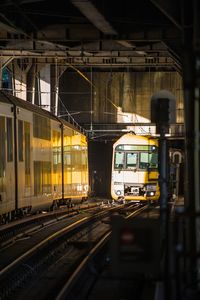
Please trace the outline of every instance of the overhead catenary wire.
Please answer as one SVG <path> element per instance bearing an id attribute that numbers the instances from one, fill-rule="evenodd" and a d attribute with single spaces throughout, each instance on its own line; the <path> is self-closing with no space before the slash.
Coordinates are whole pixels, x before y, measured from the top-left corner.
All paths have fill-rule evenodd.
<path id="1" fill-rule="evenodd" d="M 13 0 L 12 1 L 12 2 L 17 9 L 17 10 L 27 22 L 28 23 L 29 23 L 34 30 L 39 31 L 42 36 L 43 39 L 47 41 L 48 41 L 48 39 L 45 34 L 45 33 L 40 30 L 39 29 L 35 23 L 28 17 L 27 12 L 22 9 L 20 5 Z M 96 87 L 92 81 L 82 72 L 76 67 L 73 65 L 69 63 L 65 63 L 66 65 L 74 70 L 86 81 L 90 84 L 91 88 L 91 92 L 96 89 Z M 106 95 L 106 100 L 111 103 L 112 106 L 117 110 L 118 110 L 118 106 L 108 97 Z M 56 48 L 63 51 L 65 47 L 65 49 L 70 47 L 58 45 L 59 44 L 54 44 Z M 30 36 L 25 33 L 26 36 L 32 40 L 40 42 L 39 41 L 39 39 L 35 39 L 31 36 Z M 57 80 L 59 78 L 56 78 L 56 98 L 57 96 L 58 91 L 57 88 L 58 83 Z M 56 73 L 57 71 L 57 66 L 58 68 L 57 62 L 57 58 L 56 61 Z M 40 91 L 40 93 L 46 93 L 48 92 L 44 92 Z M 91 111 L 91 120 L 92 118 L 92 109 Z"/>
<path id="2" fill-rule="evenodd" d="M 91 81 L 87 76 L 82 73 L 84 72 L 82 72 L 77 68 L 71 64 L 70 63 L 66 63 L 67 65 L 73 69 L 81 76 L 95 89 L 96 89 L 96 87 L 92 81 L 91 83 Z M 106 100 L 110 102 L 117 110 L 118 108 L 118 107 L 112 100 L 107 97 L 106 96 Z"/>

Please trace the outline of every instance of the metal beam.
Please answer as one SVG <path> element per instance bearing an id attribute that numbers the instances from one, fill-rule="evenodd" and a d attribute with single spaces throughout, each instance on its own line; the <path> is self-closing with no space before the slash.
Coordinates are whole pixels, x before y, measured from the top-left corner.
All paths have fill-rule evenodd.
<path id="1" fill-rule="evenodd" d="M 148 42 L 152 40 L 162 40 L 167 39 L 180 40 L 180 32 L 172 25 L 167 26 L 167 28 L 162 28 L 158 27 L 153 29 L 149 27 L 144 27 L 141 21 L 141 25 L 130 32 L 123 34 L 118 33 L 117 35 L 112 36 L 112 40 L 108 37 L 101 35 L 100 37 L 99 31 L 90 24 L 70 24 L 72 23 L 65 24 L 56 24 L 47 26 L 42 28 L 42 32 L 49 40 L 66 41 L 70 41 L 79 42 L 103 40 L 108 40 L 111 42 L 115 40 L 117 41 L 121 40 L 130 42 L 133 41 L 144 41 Z M 38 32 L 37 37 L 38 39 L 42 39 L 43 35 Z M 59 36 L 57 35 L 59 30 Z"/>
<path id="2" fill-rule="evenodd" d="M 0 62 L 1 60 L 1 69 L 5 68 L 5 67 L 11 63 L 14 58 L 15 57 L 1 57 Z"/>
<path id="3" fill-rule="evenodd" d="M 9 20 L 1 13 L 0 14 L 0 28 L 10 33 L 19 34 L 24 34 L 24 32 L 20 29 L 18 28 Z"/>
<path id="4" fill-rule="evenodd" d="M 97 28 L 102 32 L 105 34 L 112 35 L 117 35 L 117 32 L 105 18 L 98 10 L 91 1 L 85 0 L 71 0 L 72 4 L 79 9 L 82 14 Z"/>
<path id="5" fill-rule="evenodd" d="M 18 5 L 23 4 L 35 3 L 47 1 L 45 0 L 18 0 L 17 3 Z M 1 0 L 0 6 L 6 6 L 13 5 L 13 2 L 16 0 L 12 1 L 14 0 Z"/>
<path id="6" fill-rule="evenodd" d="M 167 68 L 172 68 L 180 72 L 181 67 L 175 59 L 163 48 L 159 53 L 159 49 L 155 50 L 150 50 L 148 53 L 147 49 L 144 56 L 143 51 L 141 55 L 137 53 L 139 51 L 131 50 L 124 50 L 118 51 L 104 50 L 96 52 L 97 51 L 91 52 L 83 51 L 75 49 L 65 50 L 67 49 L 60 49 L 55 47 L 51 47 L 38 49 L 37 48 L 33 49 L 30 41 L 29 47 L 23 47 L 20 51 L 17 46 L 13 49 L 6 49 L 0 50 L 1 57 L 24 58 L 24 57 L 31 58 L 35 58 L 42 59 L 43 63 L 51 60 L 57 58 L 59 63 L 70 64 L 78 66 L 82 66 L 86 67 L 91 66 L 96 66 L 98 67 L 103 66 L 108 67 L 112 65 L 112 67 L 123 67 L 128 65 L 134 67 L 142 67 Z"/>
<path id="7" fill-rule="evenodd" d="M 167 0 L 169 1 L 163 0 L 150 0 L 156 8 L 157 7 L 174 25 L 180 30 L 182 30 L 182 26 L 181 25 L 177 19 L 177 17 L 173 9 L 175 6 L 174 0 Z M 180 13 L 180 8 L 179 11 Z"/>

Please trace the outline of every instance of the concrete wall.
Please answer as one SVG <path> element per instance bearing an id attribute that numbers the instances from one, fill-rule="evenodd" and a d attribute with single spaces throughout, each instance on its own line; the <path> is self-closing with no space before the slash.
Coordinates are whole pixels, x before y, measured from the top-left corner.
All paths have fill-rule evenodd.
<path id="1" fill-rule="evenodd" d="M 65 104 L 69 111 L 78 112 L 74 116 L 78 122 L 101 122 L 116 122 L 120 120 L 119 113 L 128 113 L 137 114 L 143 118 L 150 119 L 150 104 L 151 96 L 156 92 L 162 89 L 165 89 L 170 91 L 176 96 L 177 122 L 183 122 L 183 100 L 182 77 L 176 72 L 132 72 L 128 71 L 122 72 L 92 72 L 92 77 L 90 72 L 82 72 L 92 83 L 92 84 L 86 80 L 78 73 L 67 70 L 63 75 L 60 82 L 60 95 L 62 100 Z"/>

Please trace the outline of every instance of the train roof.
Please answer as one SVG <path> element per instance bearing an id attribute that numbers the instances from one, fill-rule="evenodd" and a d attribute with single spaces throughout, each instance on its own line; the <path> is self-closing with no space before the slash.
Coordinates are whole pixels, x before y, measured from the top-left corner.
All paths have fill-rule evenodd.
<path id="1" fill-rule="evenodd" d="M 44 116 L 51 119 L 58 121 L 64 125 L 69 127 L 83 134 L 84 134 L 82 131 L 80 126 L 74 122 L 74 124 L 72 124 L 63 119 L 57 117 L 53 114 L 50 112 L 46 110 L 41 108 L 38 106 L 14 96 L 11 94 L 2 90 L 0 92 L 0 102 L 2 102 L 12 104 L 25 109 Z"/>
<path id="2" fill-rule="evenodd" d="M 13 104 L 17 106 L 28 110 L 45 116 L 49 118 L 57 120 L 56 116 L 55 116 L 51 113 L 48 111 L 43 109 L 36 105 L 34 105 L 31 103 L 27 101 L 21 99 L 17 97 L 16 97 L 9 93 L 4 91 L 0 91 L 0 100 L 1 102 L 5 102 Z"/>
<path id="3" fill-rule="evenodd" d="M 122 136 L 114 143 L 114 147 L 120 144 L 135 144 L 152 145 L 157 145 L 158 143 L 157 139 L 151 136 L 143 136 L 135 135 L 134 133 L 130 132 L 131 133 L 127 133 Z"/>

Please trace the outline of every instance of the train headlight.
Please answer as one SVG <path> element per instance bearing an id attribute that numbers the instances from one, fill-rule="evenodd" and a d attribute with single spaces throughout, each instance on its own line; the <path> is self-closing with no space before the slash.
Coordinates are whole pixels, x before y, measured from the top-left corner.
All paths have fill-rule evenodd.
<path id="1" fill-rule="evenodd" d="M 119 190 L 117 190 L 116 193 L 118 196 L 121 195 L 121 191 Z"/>
<path id="2" fill-rule="evenodd" d="M 124 192 L 124 185 L 120 182 L 114 182 L 113 190 L 116 195 L 119 196 L 123 196 Z"/>
<path id="3" fill-rule="evenodd" d="M 153 191 L 149 192 L 149 196 L 154 196 L 155 194 L 155 192 L 151 192 Z"/>

